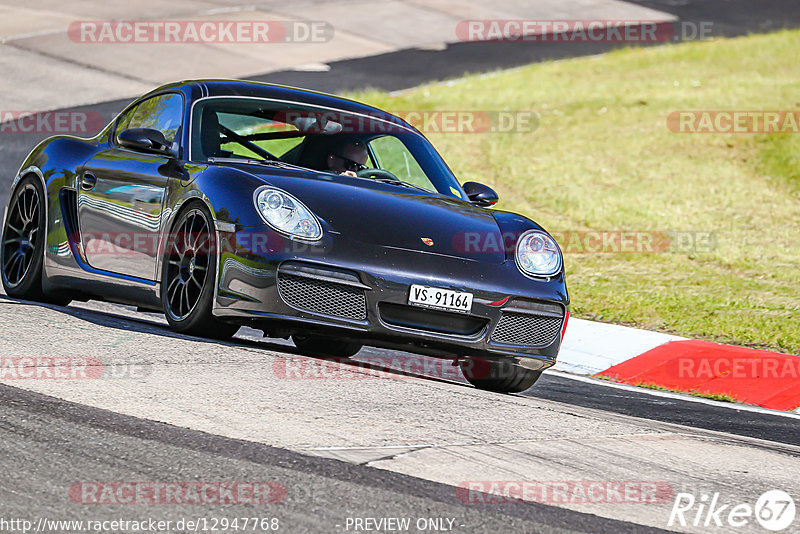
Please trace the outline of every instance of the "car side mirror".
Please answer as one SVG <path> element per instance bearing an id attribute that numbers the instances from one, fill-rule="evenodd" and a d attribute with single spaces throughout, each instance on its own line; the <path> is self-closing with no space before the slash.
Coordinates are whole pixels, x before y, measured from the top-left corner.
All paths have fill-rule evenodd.
<path id="1" fill-rule="evenodd" d="M 131 150 L 149 152 L 170 156 L 174 156 L 171 145 L 160 131 L 152 129 L 142 128 L 134 128 L 122 131 L 117 138 L 120 145 Z"/>
<path id="2" fill-rule="evenodd" d="M 499 199 L 498 194 L 491 188 L 483 184 L 475 182 L 465 182 L 462 187 L 468 198 L 472 203 L 482 207 L 487 207 L 495 205 Z"/>

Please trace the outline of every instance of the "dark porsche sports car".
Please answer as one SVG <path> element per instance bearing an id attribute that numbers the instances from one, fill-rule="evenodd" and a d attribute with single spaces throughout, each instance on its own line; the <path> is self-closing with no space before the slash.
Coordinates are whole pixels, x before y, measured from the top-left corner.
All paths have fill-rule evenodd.
<path id="1" fill-rule="evenodd" d="M 175 331 L 220 339 L 232 337 L 241 324 L 257 328 L 274 337 L 290 337 L 301 352 L 326 357 L 350 357 L 365 344 L 457 360 L 468 380 L 479 388 L 504 392 L 524 391 L 556 360 L 568 317 L 568 298 L 561 253 L 553 238 L 534 222 L 518 214 L 491 209 L 498 197 L 489 187 L 471 181 L 461 185 L 428 140 L 408 123 L 386 112 L 334 96 L 287 87 L 241 81 L 203 80 L 165 85 L 136 100 L 93 139 L 57 136 L 40 143 L 28 156 L 13 183 L 4 221 L 0 261 L 4 290 L 13 297 L 65 304 L 72 300 L 106 300 L 163 312 Z"/>

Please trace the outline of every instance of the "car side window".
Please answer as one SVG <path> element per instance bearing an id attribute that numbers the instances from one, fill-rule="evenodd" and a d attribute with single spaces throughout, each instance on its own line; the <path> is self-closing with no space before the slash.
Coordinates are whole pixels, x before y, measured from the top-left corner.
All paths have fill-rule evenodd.
<path id="1" fill-rule="evenodd" d="M 160 131 L 170 144 L 174 142 L 179 128 L 181 127 L 183 115 L 183 100 L 180 94 L 164 94 L 144 101 L 128 111 L 119 121 L 116 132 L 117 135 L 126 129 L 139 128 L 146 128 Z"/>
<path id="2" fill-rule="evenodd" d="M 120 118 L 117 123 L 116 128 L 115 135 L 117 136 L 123 131 L 127 129 L 130 122 L 133 114 L 136 110 L 136 107 L 132 107 L 125 112 Z"/>
<path id="3" fill-rule="evenodd" d="M 391 135 L 375 138 L 370 143 L 371 151 L 377 161 L 373 162 L 380 168 L 389 171 L 401 180 L 418 186 L 431 191 L 437 191 L 411 153 L 401 140 Z"/>

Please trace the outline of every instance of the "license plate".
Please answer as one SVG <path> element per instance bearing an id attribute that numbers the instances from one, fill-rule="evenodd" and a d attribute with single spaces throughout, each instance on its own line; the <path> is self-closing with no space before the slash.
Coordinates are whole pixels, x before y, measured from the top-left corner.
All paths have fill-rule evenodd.
<path id="1" fill-rule="evenodd" d="M 461 292 L 440 288 L 418 285 L 412 285 L 410 291 L 409 300 L 409 304 L 431 308 L 464 313 L 468 313 L 471 311 L 473 295 L 467 292 Z"/>

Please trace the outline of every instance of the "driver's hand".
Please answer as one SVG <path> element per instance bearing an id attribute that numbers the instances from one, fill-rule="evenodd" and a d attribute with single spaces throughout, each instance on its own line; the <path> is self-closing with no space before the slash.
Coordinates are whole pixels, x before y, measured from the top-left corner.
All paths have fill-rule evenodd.
<path id="1" fill-rule="evenodd" d="M 344 171 L 339 175 L 344 175 L 354 177 L 358 177 L 356 173 L 352 171 L 346 170 L 348 171 Z"/>

